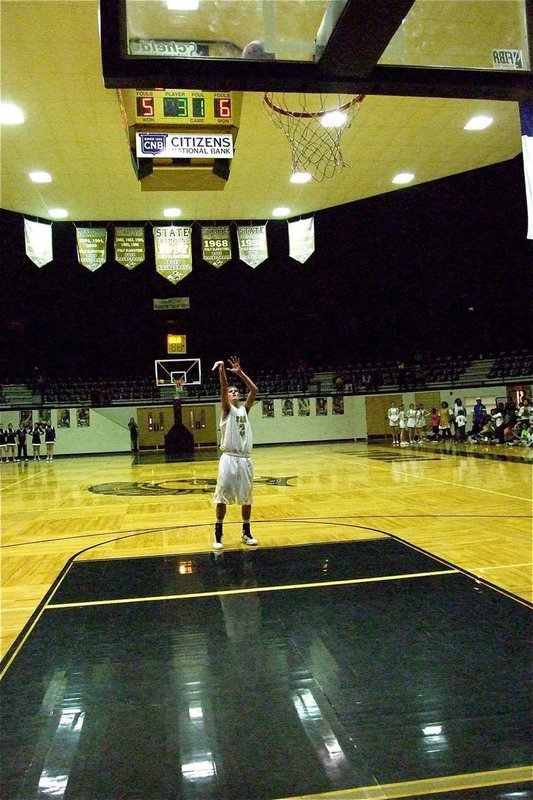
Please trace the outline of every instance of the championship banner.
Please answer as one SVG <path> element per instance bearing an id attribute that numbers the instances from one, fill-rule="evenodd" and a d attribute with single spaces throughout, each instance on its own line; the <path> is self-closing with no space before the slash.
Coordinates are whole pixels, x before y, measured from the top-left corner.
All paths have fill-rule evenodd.
<path id="1" fill-rule="evenodd" d="M 527 239 L 533 239 L 533 101 L 519 103 L 521 125 L 523 160 L 528 218 Z"/>
<path id="2" fill-rule="evenodd" d="M 261 263 L 268 257 L 268 253 L 266 233 L 266 225 L 261 226 L 238 226 L 237 230 L 239 253 L 240 259 L 245 263 L 254 268 Z"/>
<path id="3" fill-rule="evenodd" d="M 39 268 L 53 260 L 52 237 L 52 225 L 31 221 L 24 218 L 25 245 L 26 254 Z"/>
<path id="4" fill-rule="evenodd" d="M 161 298 L 163 299 L 153 298 L 153 310 L 165 310 L 188 309 L 190 308 L 190 297 L 175 297 L 173 298 Z"/>
<path id="5" fill-rule="evenodd" d="M 145 259 L 145 240 L 143 227 L 116 227 L 114 243 L 115 260 L 120 264 L 126 267 L 130 270 L 142 263 Z"/>
<path id="6" fill-rule="evenodd" d="M 177 226 L 154 227 L 155 260 L 157 272 L 174 284 L 181 280 L 192 271 L 192 228 Z"/>
<path id="7" fill-rule="evenodd" d="M 289 242 L 290 245 L 289 256 L 303 264 L 315 250 L 314 225 L 314 217 L 293 222 L 288 222 Z"/>
<path id="8" fill-rule="evenodd" d="M 106 260 L 107 232 L 107 228 L 76 228 L 77 244 L 78 262 L 93 272 L 103 265 Z"/>
<path id="9" fill-rule="evenodd" d="M 201 228 L 202 246 L 202 255 L 204 260 L 215 267 L 219 267 L 231 260 L 232 255 L 231 251 L 230 232 L 229 226 L 213 227 L 207 226 Z"/>

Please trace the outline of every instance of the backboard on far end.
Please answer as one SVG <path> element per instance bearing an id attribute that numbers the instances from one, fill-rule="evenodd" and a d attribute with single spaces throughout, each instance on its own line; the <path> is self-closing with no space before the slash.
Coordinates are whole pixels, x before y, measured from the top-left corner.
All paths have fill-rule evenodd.
<path id="1" fill-rule="evenodd" d="M 154 362 L 156 384 L 160 386 L 170 386 L 174 385 L 176 380 L 181 379 L 185 385 L 200 385 L 202 381 L 201 370 L 201 360 L 198 358 L 183 358 L 181 359 L 161 359 Z"/>

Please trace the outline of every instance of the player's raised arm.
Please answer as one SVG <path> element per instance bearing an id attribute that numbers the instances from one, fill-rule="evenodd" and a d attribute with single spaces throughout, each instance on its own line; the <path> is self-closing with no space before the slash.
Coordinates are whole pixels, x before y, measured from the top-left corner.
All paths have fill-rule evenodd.
<path id="1" fill-rule="evenodd" d="M 229 413 L 230 408 L 230 404 L 228 396 L 228 384 L 226 372 L 223 360 L 215 361 L 212 371 L 218 370 L 220 385 L 220 395 L 222 412 L 224 417 Z"/>
<path id="2" fill-rule="evenodd" d="M 240 358 L 233 356 L 229 358 L 229 370 L 240 377 L 245 384 L 248 390 L 248 394 L 244 405 L 248 413 L 253 405 L 258 389 L 256 385 L 246 373 L 244 373 L 240 365 Z"/>

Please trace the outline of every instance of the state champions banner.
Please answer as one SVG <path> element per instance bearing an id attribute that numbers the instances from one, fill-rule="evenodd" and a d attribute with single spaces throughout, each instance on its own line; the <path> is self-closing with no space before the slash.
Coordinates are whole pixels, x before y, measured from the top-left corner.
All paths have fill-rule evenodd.
<path id="1" fill-rule="evenodd" d="M 261 263 L 268 257 L 268 253 L 266 233 L 266 225 L 260 226 L 237 226 L 239 254 L 240 259 L 245 263 L 254 268 Z"/>
<path id="2" fill-rule="evenodd" d="M 145 239 L 143 227 L 115 227 L 114 250 L 116 262 L 124 266 L 130 270 L 142 263 L 145 259 Z"/>
<path id="3" fill-rule="evenodd" d="M 202 253 L 203 259 L 208 263 L 216 267 L 219 267 L 231 260 L 232 254 L 231 250 L 230 231 L 229 226 L 201 226 Z"/>
<path id="4" fill-rule="evenodd" d="M 102 266 L 105 262 L 107 258 L 106 254 L 107 244 L 107 228 L 80 228 L 76 227 L 77 247 L 78 260 L 80 264 L 84 266 L 93 272 Z"/>
<path id="5" fill-rule="evenodd" d="M 175 285 L 192 271 L 192 228 L 188 226 L 161 226 L 153 228 L 154 238 L 156 271 Z"/>
<path id="6" fill-rule="evenodd" d="M 53 260 L 52 235 L 52 225 L 31 221 L 24 218 L 25 246 L 26 255 L 40 268 Z"/>
<path id="7" fill-rule="evenodd" d="M 314 217 L 293 222 L 288 222 L 289 242 L 289 256 L 303 264 L 315 250 L 314 223 Z"/>

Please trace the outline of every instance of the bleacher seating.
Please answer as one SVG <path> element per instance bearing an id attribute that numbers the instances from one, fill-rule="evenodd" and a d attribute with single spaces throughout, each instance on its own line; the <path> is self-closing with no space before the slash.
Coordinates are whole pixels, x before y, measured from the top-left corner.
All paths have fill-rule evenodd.
<path id="1" fill-rule="evenodd" d="M 23 408 L 41 405 L 49 407 L 70 406 L 146 405 L 170 402 L 174 396 L 174 387 L 157 387 L 152 376 L 139 375 L 127 378 L 85 380 L 73 376 L 58 380 L 48 380 L 39 385 L 3 382 L 0 388 L 0 405 L 4 408 Z M 306 367 L 262 370 L 254 377 L 261 395 L 325 395 L 337 393 L 352 394 L 390 393 L 399 391 L 398 361 L 367 362 L 363 363 L 331 364 L 320 365 L 313 369 Z M 510 380 L 519 380 L 529 383 L 533 382 L 533 354 L 528 351 L 511 351 L 497 354 L 430 357 L 426 356 L 417 358 L 415 363 L 406 364 L 401 381 L 404 391 L 468 387 L 480 387 L 500 384 Z M 208 371 L 201 384 L 185 386 L 184 399 L 201 402 L 217 400 L 219 393 L 218 376 Z M 335 385 L 339 378 L 343 386 Z"/>

